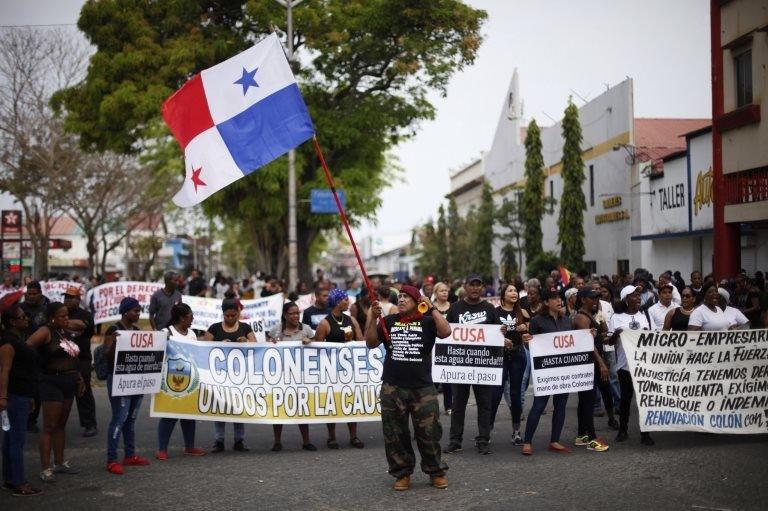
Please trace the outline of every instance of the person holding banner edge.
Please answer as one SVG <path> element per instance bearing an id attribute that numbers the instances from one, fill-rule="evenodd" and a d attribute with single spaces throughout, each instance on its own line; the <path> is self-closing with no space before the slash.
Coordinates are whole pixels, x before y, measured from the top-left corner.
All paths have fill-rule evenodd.
<path id="1" fill-rule="evenodd" d="M 633 285 L 627 285 L 620 291 L 620 299 L 626 304 L 626 310 L 622 313 L 614 314 L 609 325 L 609 334 L 608 344 L 616 346 L 617 360 L 617 372 L 619 379 L 621 396 L 620 401 L 620 428 L 616 438 L 617 443 L 628 440 L 628 427 L 631 404 L 634 393 L 631 375 L 629 371 L 626 354 L 620 341 L 620 334 L 626 328 L 633 330 L 651 330 L 650 321 L 647 311 L 641 311 L 641 297 L 642 287 Z M 641 444 L 651 446 L 655 443 L 648 432 L 641 432 Z"/>
<path id="2" fill-rule="evenodd" d="M 188 419 L 160 418 L 158 425 L 158 450 L 155 455 L 156 459 L 163 461 L 168 459 L 168 447 L 171 435 L 178 420 L 180 423 L 185 446 L 183 455 L 192 456 L 202 456 L 206 454 L 205 450 L 194 446 L 195 441 L 196 421 Z M 184 303 L 176 303 L 171 310 L 171 323 L 166 329 L 169 338 L 192 340 L 198 339 L 191 327 L 193 322 L 194 316 L 190 306 Z"/>
<path id="3" fill-rule="evenodd" d="M 560 295 L 555 288 L 542 291 L 541 297 L 544 307 L 540 313 L 532 318 L 529 327 L 529 333 L 523 335 L 523 341 L 529 343 L 534 340 L 533 336 L 537 334 L 559 332 L 573 330 L 571 318 L 565 315 Z M 550 441 L 547 449 L 560 453 L 569 453 L 572 451 L 560 443 L 560 438 L 565 420 L 565 410 L 568 398 L 568 393 L 552 395 L 554 408 Z M 522 454 L 529 456 L 533 454 L 532 445 L 532 440 L 538 425 L 541 416 L 549 400 L 550 395 L 534 396 L 534 401 L 527 419 L 525 433 L 523 441 Z"/>
<path id="4" fill-rule="evenodd" d="M 331 308 L 331 312 L 320 322 L 315 333 L 315 341 L 320 342 L 347 342 L 355 340 L 364 340 L 358 320 L 344 313 L 349 309 L 349 299 L 347 293 L 340 289 L 334 289 L 329 293 L 328 304 Z M 357 423 L 349 422 L 348 426 L 351 446 L 360 449 L 364 448 L 364 443 L 357 437 Z M 336 423 L 327 423 L 328 434 L 327 447 L 331 449 L 338 449 L 339 445 L 336 439 Z"/>
<path id="5" fill-rule="evenodd" d="M 112 415 L 108 429 L 107 448 L 107 460 L 106 471 L 116 475 L 121 475 L 125 472 L 123 466 L 146 466 L 150 464 L 149 460 L 135 454 L 135 421 L 144 395 L 118 396 L 112 396 L 112 389 L 117 339 L 116 332 L 123 330 L 140 330 L 136 325 L 140 318 L 141 306 L 138 300 L 132 297 L 124 297 L 120 303 L 118 311 L 122 319 L 107 329 L 104 336 L 104 342 L 106 354 L 110 367 L 107 379 L 107 391 L 112 411 Z M 117 452 L 121 434 L 124 442 L 124 459 L 122 464 L 117 461 Z"/>
<path id="6" fill-rule="evenodd" d="M 381 395 L 381 413 L 386 455 L 390 474 L 397 479 L 392 489 L 399 491 L 409 490 L 410 479 L 415 467 L 415 455 L 412 445 L 409 419 L 413 422 L 415 439 L 421 458 L 421 469 L 430 476 L 431 484 L 440 490 L 448 487 L 445 471 L 449 468 L 442 462 L 440 442 L 442 435 L 438 394 L 432 379 L 432 352 L 436 337 L 445 338 L 451 334 L 450 325 L 440 312 L 434 308 L 428 298 L 421 296 L 419 290 L 409 285 L 403 285 L 398 298 L 397 313 L 384 317 L 383 325 L 375 320 L 381 316 L 382 311 L 379 302 L 373 303 L 368 315 L 365 338 L 368 348 L 373 349 L 384 343 L 386 352 L 383 368 Z M 417 306 L 423 302 L 428 310 L 424 313 L 420 313 Z"/>

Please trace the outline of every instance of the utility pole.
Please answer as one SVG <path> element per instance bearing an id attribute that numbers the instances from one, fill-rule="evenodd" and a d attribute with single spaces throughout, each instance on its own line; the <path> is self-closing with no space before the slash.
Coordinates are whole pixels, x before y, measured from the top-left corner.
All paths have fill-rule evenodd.
<path id="1" fill-rule="evenodd" d="M 294 289 L 298 282 L 297 230 L 296 223 L 296 181 L 295 158 L 295 148 L 288 151 L 288 239 L 289 273 L 289 289 Z M 275 0 L 281 5 L 286 8 L 287 14 L 287 55 L 289 62 L 293 62 L 294 57 L 292 7 L 299 5 L 303 0 Z"/>

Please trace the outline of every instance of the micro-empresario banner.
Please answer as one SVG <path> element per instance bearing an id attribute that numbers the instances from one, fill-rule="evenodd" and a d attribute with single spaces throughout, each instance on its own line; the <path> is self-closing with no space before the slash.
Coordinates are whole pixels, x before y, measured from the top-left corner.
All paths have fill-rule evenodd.
<path id="1" fill-rule="evenodd" d="M 303 344 L 299 342 L 257 343 L 206 342 L 168 339 L 161 391 L 152 397 L 151 416 L 252 423 L 286 424 L 375 421 L 380 419 L 379 393 L 383 368 L 384 348 L 369 350 L 363 342 Z"/>
<path id="2" fill-rule="evenodd" d="M 621 342 L 626 353 L 640 412 L 640 427 L 642 431 L 693 431 L 740 434 L 768 433 L 768 330 L 735 330 L 711 332 L 656 332 L 622 331 Z"/>

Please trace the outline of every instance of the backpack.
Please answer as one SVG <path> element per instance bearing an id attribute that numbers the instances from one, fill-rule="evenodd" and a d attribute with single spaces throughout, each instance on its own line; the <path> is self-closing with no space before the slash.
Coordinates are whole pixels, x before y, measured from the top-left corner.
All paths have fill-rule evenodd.
<path id="1" fill-rule="evenodd" d="M 95 348 L 93 356 L 93 364 L 96 375 L 99 380 L 107 380 L 110 373 L 109 365 L 104 344 L 101 344 Z"/>

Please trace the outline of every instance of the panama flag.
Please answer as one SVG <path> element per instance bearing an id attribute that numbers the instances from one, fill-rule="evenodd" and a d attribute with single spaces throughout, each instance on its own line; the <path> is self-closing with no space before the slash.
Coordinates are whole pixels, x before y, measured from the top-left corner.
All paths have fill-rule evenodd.
<path id="1" fill-rule="evenodd" d="M 278 38 L 273 33 L 251 48 L 194 76 L 162 105 L 162 116 L 185 153 L 185 179 L 182 187 L 173 198 L 173 202 L 180 207 L 189 207 L 198 204 L 217 191 L 260 168 L 313 136 L 314 127 Z"/>

